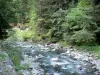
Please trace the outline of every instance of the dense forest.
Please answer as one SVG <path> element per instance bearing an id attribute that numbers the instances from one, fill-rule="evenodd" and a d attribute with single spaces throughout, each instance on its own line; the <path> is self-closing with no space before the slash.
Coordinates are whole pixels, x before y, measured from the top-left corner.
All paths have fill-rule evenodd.
<path id="1" fill-rule="evenodd" d="M 1 36 L 0 37 L 3 39 L 12 35 L 7 35 L 7 29 L 10 30 L 9 28 L 16 26 L 22 29 L 23 30 L 26 28 L 30 28 L 30 32 L 31 31 L 35 34 L 33 34 L 29 37 L 25 37 L 25 40 L 30 39 L 38 41 L 45 40 L 43 41 L 54 42 L 64 41 L 68 43 L 68 44 L 77 45 L 91 45 L 100 44 L 100 23 L 100 1 L 98 0 L 0 0 L 0 32 Z"/>
<path id="2" fill-rule="evenodd" d="M 0 75 L 100 75 L 100 0 L 0 0 Z"/>

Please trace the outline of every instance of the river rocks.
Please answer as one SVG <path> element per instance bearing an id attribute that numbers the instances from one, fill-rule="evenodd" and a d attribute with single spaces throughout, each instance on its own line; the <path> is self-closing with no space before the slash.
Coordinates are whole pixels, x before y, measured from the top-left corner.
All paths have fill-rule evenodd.
<path id="1" fill-rule="evenodd" d="M 96 59 L 98 60 L 93 60 L 91 63 L 96 65 L 96 68 L 100 70 L 100 59 Z"/>
<path id="2" fill-rule="evenodd" d="M 0 75 L 17 75 L 16 71 L 15 70 L 13 66 L 13 64 L 8 56 L 5 52 L 2 52 L 0 51 L 0 58 L 2 58 L 2 59 L 0 59 Z M 2 54 L 2 56 L 1 55 Z M 3 56 L 3 57 L 2 57 Z"/>
<path id="3" fill-rule="evenodd" d="M 57 61 L 59 59 L 57 58 L 53 58 L 52 57 L 51 62 Z"/>
<path id="4" fill-rule="evenodd" d="M 43 56 L 39 54 L 39 55 L 33 58 L 32 56 L 24 55 L 23 56 L 24 60 L 22 62 L 21 60 L 21 65 L 23 65 L 27 64 L 29 66 L 27 70 L 23 70 L 20 72 L 24 75 L 44 75 L 44 70 L 40 68 L 42 67 L 38 66 L 41 64 L 37 62 L 38 63 L 34 62 L 34 61 L 38 59 L 43 57 Z"/>
<path id="5" fill-rule="evenodd" d="M 95 66 L 96 62 L 97 61 L 91 62 L 94 60 L 90 54 L 88 53 L 78 51 L 71 46 L 69 47 L 63 48 L 58 44 L 33 44 L 25 43 L 21 43 L 22 50 L 23 54 L 22 52 L 23 59 L 21 63 L 21 65 L 27 64 L 29 65 L 28 69 L 24 70 L 21 70 L 22 74 L 25 75 L 29 74 L 34 75 L 100 75 L 96 65 Z"/>
<path id="6" fill-rule="evenodd" d="M 78 51 L 78 50 L 70 48 L 71 47 L 65 48 L 64 49 L 65 51 L 66 52 L 61 54 L 68 55 L 73 58 L 77 60 L 88 61 L 93 60 L 92 54 L 87 53 Z"/>

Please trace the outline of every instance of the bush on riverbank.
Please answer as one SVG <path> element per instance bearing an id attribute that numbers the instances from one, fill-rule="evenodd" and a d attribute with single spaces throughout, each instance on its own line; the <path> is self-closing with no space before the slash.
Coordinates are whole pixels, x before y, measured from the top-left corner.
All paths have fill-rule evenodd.
<path id="1" fill-rule="evenodd" d="M 8 39 L 13 41 L 17 40 L 18 41 L 25 41 L 32 40 L 34 37 L 35 33 L 29 28 L 28 28 L 24 30 L 22 30 L 18 28 L 14 28 L 13 30 L 9 32 L 10 37 Z"/>
<path id="2" fill-rule="evenodd" d="M 12 61 L 15 67 L 16 67 L 20 66 L 21 58 L 22 60 L 22 55 L 21 48 L 19 47 L 15 47 L 13 46 L 15 43 L 16 42 L 6 41 L 2 44 L 2 50 L 6 52 L 8 54 Z"/>

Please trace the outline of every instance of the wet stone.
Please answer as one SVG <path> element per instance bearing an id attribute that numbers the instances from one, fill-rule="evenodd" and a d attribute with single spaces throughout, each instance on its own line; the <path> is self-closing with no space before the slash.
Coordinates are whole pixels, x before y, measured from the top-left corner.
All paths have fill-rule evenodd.
<path id="1" fill-rule="evenodd" d="M 25 49 L 23 54 L 24 55 L 22 55 L 24 59 L 23 62 L 24 63 L 20 65 L 22 65 L 26 63 L 29 65 L 29 69 L 26 71 L 27 73 L 27 71 L 30 73 L 28 74 L 37 75 L 100 75 L 99 70 L 98 72 L 97 66 L 92 64 L 89 60 L 91 59 L 92 61 L 92 58 L 88 56 L 88 54 L 85 55 L 84 53 L 82 54 L 78 53 L 80 52 L 75 52 L 75 48 L 74 50 L 73 47 L 70 47 L 62 49 L 60 47 L 58 44 L 44 44 L 46 45 L 38 44 L 29 45 L 31 44 L 20 43 L 23 45 L 21 45 L 24 49 L 24 47 L 28 49 L 28 50 L 25 51 Z M 30 69 L 31 69 L 31 73 L 30 71 L 28 71 Z M 24 74 L 25 72 L 25 71 L 23 72 Z M 31 46 L 33 47 L 30 47 Z M 33 48 L 35 49 L 32 49 Z"/>

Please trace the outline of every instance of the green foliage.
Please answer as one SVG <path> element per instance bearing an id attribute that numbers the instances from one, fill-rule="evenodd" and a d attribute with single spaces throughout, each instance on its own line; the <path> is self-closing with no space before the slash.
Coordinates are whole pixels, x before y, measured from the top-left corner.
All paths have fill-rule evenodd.
<path id="1" fill-rule="evenodd" d="M 2 0 L 0 2 L 0 14 L 2 19 L 5 19 L 2 21 L 7 21 L 7 25 L 9 23 L 13 23 L 17 25 L 17 23 L 23 24 L 24 26 L 27 22 L 29 30 L 18 30 L 14 31 L 14 36 L 13 34 L 12 38 L 15 37 L 15 39 L 20 40 L 25 40 L 25 41 L 29 39 L 40 41 L 43 40 L 51 42 L 55 42 L 62 41 L 62 40 L 72 44 L 89 44 L 99 40 L 100 42 L 99 37 L 100 31 L 99 20 L 100 20 L 98 16 L 100 15 L 99 13 L 100 11 L 97 9 L 100 9 L 100 7 L 99 2 L 98 4 L 96 0 L 94 4 L 92 1 L 88 0 L 6 0 L 2 1 Z M 0 26 L 0 30 L 2 33 L 2 29 L 5 29 L 3 25 L 5 24 L 2 24 L 1 28 Z M 5 27 L 7 27 L 6 25 Z M 6 32 L 5 33 L 6 35 Z"/>
<path id="2" fill-rule="evenodd" d="M 11 59 L 15 66 L 19 66 L 20 64 L 20 60 L 18 56 L 19 55 L 13 55 Z"/>
<path id="3" fill-rule="evenodd" d="M 7 37 L 7 34 L 6 29 L 9 29 L 10 28 L 9 23 L 14 22 L 15 22 L 16 18 L 15 17 L 15 10 L 13 6 L 13 0 L 0 0 L 0 34 L 1 34 L 0 38 L 3 39 Z"/>
<path id="4" fill-rule="evenodd" d="M 7 56 L 7 55 L 1 52 L 0 53 L 0 61 L 5 59 Z"/>
<path id="5" fill-rule="evenodd" d="M 0 39 L 3 39 L 7 37 L 7 33 L 6 29 L 9 29 L 10 27 L 3 17 L 3 16 L 0 15 L 0 32 L 1 36 L 0 34 Z"/>
<path id="6" fill-rule="evenodd" d="M 29 14 L 31 10 L 31 9 L 33 6 L 32 5 L 34 1 L 32 0 L 14 0 L 13 5 L 14 3 L 15 14 L 17 23 L 29 23 L 30 19 L 30 15 Z"/>
<path id="7" fill-rule="evenodd" d="M 0 0 L 0 15 L 8 22 L 14 21 L 15 20 L 11 18 L 14 18 L 15 15 L 14 14 L 15 10 L 14 12 L 13 4 L 13 0 Z"/>
<path id="8" fill-rule="evenodd" d="M 82 8 L 86 8 L 89 7 L 87 8 L 91 7 L 91 1 L 89 0 L 79 0 L 78 5 L 77 7 Z"/>
<path id="9" fill-rule="evenodd" d="M 89 7 L 87 6 L 88 2 L 83 3 L 85 2 L 82 0 L 80 2 L 79 0 L 78 7 L 69 9 L 69 11 L 66 17 L 66 21 L 62 26 L 62 27 L 64 31 L 64 39 L 71 44 L 79 44 L 77 45 L 87 44 L 88 45 L 92 43 L 92 45 L 94 41 L 95 43 L 95 35 L 94 31 L 96 30 L 97 26 L 94 20 L 93 21 L 93 16 L 90 16 L 92 15 L 88 13 L 91 13 L 87 11 L 92 10 L 93 10 L 92 7 L 88 9 L 82 9 L 87 7 L 82 7 L 85 6 Z M 81 2 L 83 6 L 81 7 L 83 8 L 79 8 L 82 6 L 79 7 L 80 3 Z"/>
<path id="10" fill-rule="evenodd" d="M 11 59 L 15 66 L 19 66 L 20 64 L 20 62 L 22 58 L 21 54 L 22 56 L 21 48 L 19 47 L 13 47 L 14 43 L 15 42 L 10 41 L 6 41 L 3 43 L 2 44 L 3 51 L 4 49 L 5 51 Z"/>
<path id="11" fill-rule="evenodd" d="M 70 39 L 72 40 L 70 41 L 73 41 L 77 44 L 81 45 L 82 44 L 91 44 L 92 42 L 92 45 L 95 40 L 94 34 L 86 30 L 79 30 L 81 31 L 76 31 L 72 36 Z"/>
<path id="12" fill-rule="evenodd" d="M 65 17 L 66 13 L 65 15 L 66 11 L 61 8 L 62 9 L 60 9 L 53 14 L 52 17 L 53 18 L 52 21 L 53 26 L 52 26 L 51 39 L 52 37 L 55 42 L 56 42 L 62 39 L 63 37 L 62 32 L 63 34 L 62 26 L 61 26 L 65 20 Z"/>
<path id="13" fill-rule="evenodd" d="M 47 0 L 37 0 L 37 7 L 38 5 L 37 10 L 37 28 L 38 26 L 37 31 L 38 31 L 37 34 L 41 36 L 45 34 L 48 35 L 46 34 L 50 33 L 49 37 L 52 39 L 49 39 L 49 40 L 57 42 L 58 41 L 61 39 L 62 39 L 62 35 L 61 24 L 63 23 L 64 19 L 65 13 L 64 13 L 68 6 L 69 6 L 70 0 L 51 0 L 53 1 Z M 49 32 L 50 31 L 52 32 Z"/>
<path id="14" fill-rule="evenodd" d="M 4 1 L 0 0 L 0 34 L 2 34 L 1 38 L 4 37 L 2 38 L 6 37 L 3 35 L 7 35 L 7 34 L 6 30 L 3 29 L 8 29 L 9 28 L 9 24 L 13 23 L 13 27 L 14 25 L 18 25 L 18 23 L 24 24 L 29 23 L 30 23 L 30 26 L 29 27 L 36 29 L 34 27 L 36 26 L 33 27 L 34 24 L 35 26 L 35 21 L 34 20 L 36 15 L 35 8 L 35 0 L 2 0 Z M 33 33 L 35 31 L 34 29 Z"/>
<path id="15" fill-rule="evenodd" d="M 16 66 L 16 70 L 20 73 L 19 71 L 22 70 L 26 70 L 30 67 L 29 66 L 28 64 L 23 64 L 25 65 Z"/>
<path id="16" fill-rule="evenodd" d="M 36 31 L 38 31 L 37 34 L 42 38 L 47 38 L 49 37 L 49 39 L 51 42 L 57 42 L 63 39 L 67 41 L 68 43 L 75 44 L 89 44 L 95 42 L 95 36 L 96 34 L 94 33 L 95 31 L 98 27 L 95 20 L 94 19 L 94 10 L 92 4 L 90 0 L 85 0 L 71 1 L 63 0 L 65 1 L 58 0 L 60 1 L 56 0 L 58 1 L 54 0 L 53 1 L 45 0 L 47 1 L 43 0 L 38 0 L 37 3 L 39 5 L 41 5 L 37 7 L 37 25 L 38 27 Z M 48 37 L 46 36 L 49 32 L 50 31 L 51 31 L 49 35 L 48 36 Z M 58 6 L 55 4 L 59 4 Z M 40 4 L 41 3 L 43 4 Z"/>
<path id="17" fill-rule="evenodd" d="M 62 40 L 64 41 L 60 41 L 59 44 L 63 47 L 65 47 L 69 45 L 66 41 Z"/>
<path id="18" fill-rule="evenodd" d="M 34 34 L 33 31 L 32 31 L 29 29 L 24 30 L 16 29 L 15 32 L 14 36 L 19 40 L 26 41 L 32 38 Z"/>
<path id="19" fill-rule="evenodd" d="M 97 59 L 100 59 L 100 46 L 97 45 L 93 46 L 89 46 L 84 45 L 80 46 L 75 46 L 76 49 L 81 50 L 85 52 L 87 52 L 87 51 L 94 54 Z"/>

